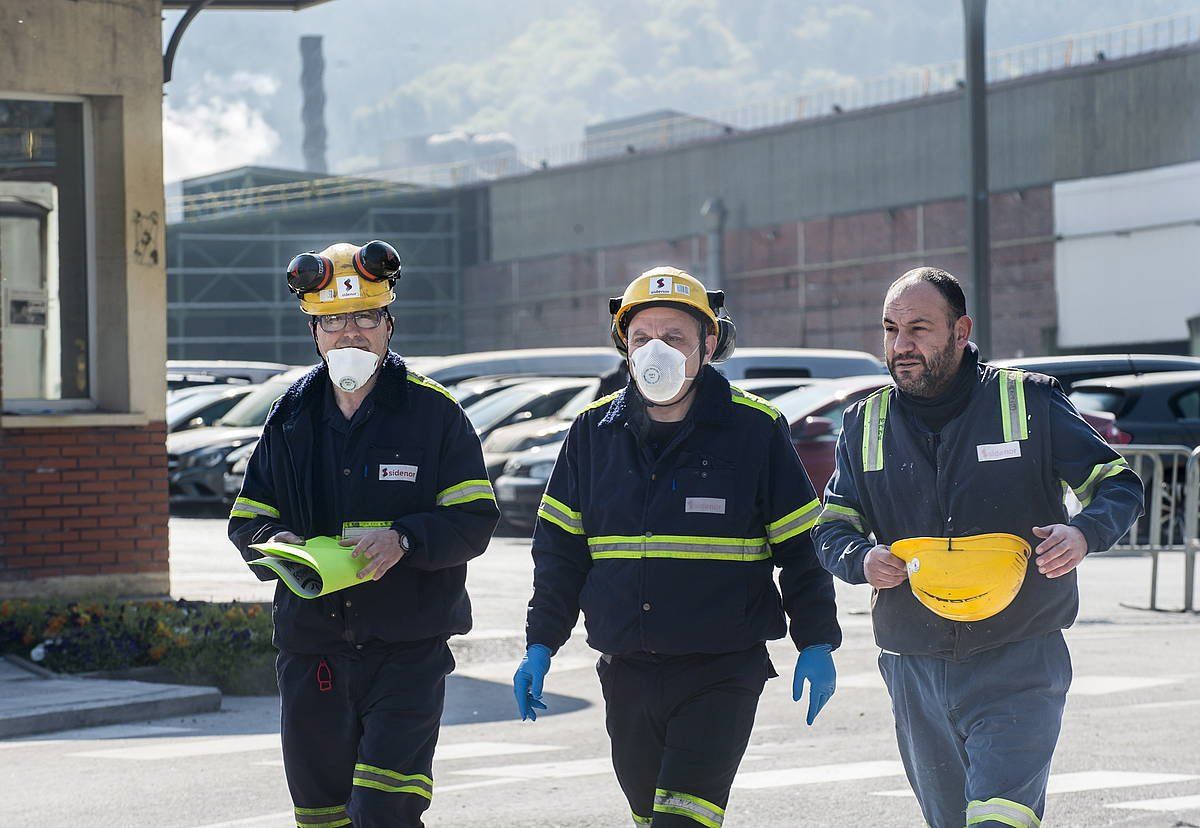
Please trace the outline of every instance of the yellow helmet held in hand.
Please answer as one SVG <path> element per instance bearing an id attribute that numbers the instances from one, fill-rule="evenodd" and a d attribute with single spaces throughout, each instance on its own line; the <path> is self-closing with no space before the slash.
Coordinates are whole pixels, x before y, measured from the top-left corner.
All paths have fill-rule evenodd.
<path id="1" fill-rule="evenodd" d="M 890 545 L 891 553 L 905 561 L 912 593 L 923 605 L 939 616 L 955 621 L 979 621 L 996 615 L 1012 602 L 1022 586 L 1031 552 L 1030 544 L 1019 536 L 1006 533 L 991 533 L 958 538 L 925 537 L 902 539 Z"/>
<path id="2" fill-rule="evenodd" d="M 338 314 L 385 307 L 395 300 L 394 286 L 399 277 L 401 265 L 398 253 L 389 243 L 374 239 L 361 247 L 348 243 L 336 243 L 319 252 L 312 251 L 300 254 L 293 258 L 287 269 L 287 282 L 290 290 L 299 296 L 303 312 L 310 315 Z"/>
<path id="3" fill-rule="evenodd" d="M 700 281 L 686 272 L 674 267 L 660 266 L 646 271 L 631 282 L 622 296 L 609 299 L 609 309 L 612 316 L 611 335 L 614 345 L 623 356 L 628 356 L 627 331 L 630 319 L 637 309 L 649 306 L 674 305 L 704 320 L 708 334 L 717 336 L 718 342 L 710 361 L 718 363 L 732 355 L 736 342 L 736 330 L 725 308 L 725 296 L 723 291 L 708 291 Z"/>

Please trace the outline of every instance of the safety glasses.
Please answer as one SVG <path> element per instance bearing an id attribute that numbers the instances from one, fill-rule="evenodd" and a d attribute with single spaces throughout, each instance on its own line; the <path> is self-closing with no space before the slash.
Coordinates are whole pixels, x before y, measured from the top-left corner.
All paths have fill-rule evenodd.
<path id="1" fill-rule="evenodd" d="M 353 257 L 354 268 L 361 277 L 372 282 L 395 280 L 401 268 L 400 258 L 396 250 L 388 243 L 380 240 L 372 240 L 357 250 Z M 287 282 L 290 290 L 297 294 L 308 293 L 321 290 L 328 286 L 332 278 L 333 264 L 329 258 L 320 255 L 313 250 L 294 257 L 287 269 Z"/>
<path id="2" fill-rule="evenodd" d="M 348 313 L 321 315 L 314 317 L 315 323 L 319 325 L 324 332 L 329 333 L 339 332 L 345 329 L 348 323 L 352 321 L 357 328 L 367 330 L 377 328 L 383 321 L 386 311 L 382 309 L 370 309 Z"/>

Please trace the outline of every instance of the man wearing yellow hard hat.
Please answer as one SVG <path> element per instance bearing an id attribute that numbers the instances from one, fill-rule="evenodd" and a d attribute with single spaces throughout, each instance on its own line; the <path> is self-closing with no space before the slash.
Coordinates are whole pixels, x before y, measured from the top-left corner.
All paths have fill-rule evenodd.
<path id="1" fill-rule="evenodd" d="M 433 794 L 432 763 L 444 700 L 445 678 L 455 666 L 446 639 L 470 630 L 471 612 L 465 588 L 466 562 L 485 551 L 499 516 L 474 429 L 454 399 L 437 383 L 410 370 L 388 346 L 395 323 L 388 309 L 401 268 L 397 251 L 378 239 L 361 246 L 343 243 L 295 257 L 286 271 L 288 287 L 298 296 L 322 363 L 300 379 L 272 407 L 231 514 L 228 534 L 248 562 L 262 557 L 252 546 L 270 542 L 298 545 L 319 538 L 327 553 L 337 538 L 346 555 L 363 564 L 352 587 L 308 599 L 278 584 L 273 609 L 284 763 L 297 826 L 420 826 Z M 254 566 L 258 578 L 275 577 L 273 569 Z"/>
<path id="2" fill-rule="evenodd" d="M 1124 461 L 1079 415 L 1052 377 L 986 365 L 969 339 L 972 328 L 959 282 L 946 271 L 924 266 L 905 273 L 887 292 L 883 311 L 884 351 L 893 383 L 847 409 L 823 509 L 812 534 L 825 566 L 846 582 L 873 585 L 872 619 L 882 674 L 891 696 L 900 753 L 927 823 L 934 828 L 973 826 L 1036 828 L 1042 819 L 1049 771 L 1071 675 L 1071 663 L 1061 630 L 1074 622 L 1078 606 L 1075 569 L 1088 553 L 1109 549 L 1141 514 L 1142 484 Z M 1083 510 L 1071 517 L 1064 502 L 1064 487 L 1072 488 Z"/>
<path id="3" fill-rule="evenodd" d="M 810 686 L 807 721 L 810 726 L 836 687 L 832 652 L 840 643 L 832 581 L 815 556 L 808 532 L 821 507 L 790 440 L 787 420 L 766 401 L 735 388 L 712 365 L 733 350 L 734 327 L 723 309 L 724 297 L 681 270 L 661 266 L 640 275 L 610 304 L 612 340 L 628 361 L 631 381 L 621 390 L 597 401 L 573 422 L 547 486 L 533 540 L 534 590 L 527 614 L 527 653 L 513 679 L 520 718 L 536 719 L 551 658 L 568 639 L 582 609 L 589 645 L 601 653 L 597 668 L 603 690 L 614 768 L 636 824 L 693 828 L 722 825 L 732 782 L 746 747 L 764 683 L 775 674 L 764 641 L 790 634 L 800 654 L 793 672 L 793 698 L 798 701 L 807 682 Z M 782 594 L 773 581 L 777 566 Z"/>

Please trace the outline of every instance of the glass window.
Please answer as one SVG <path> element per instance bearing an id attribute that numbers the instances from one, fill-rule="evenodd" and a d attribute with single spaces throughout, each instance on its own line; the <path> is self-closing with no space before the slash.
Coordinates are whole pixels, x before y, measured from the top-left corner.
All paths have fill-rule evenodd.
<path id="1" fill-rule="evenodd" d="M 1119 416 L 1123 407 L 1125 398 L 1123 392 L 1113 389 L 1082 389 L 1072 392 L 1068 397 L 1078 410 L 1107 412 Z"/>
<path id="2" fill-rule="evenodd" d="M 91 407 L 88 273 L 84 106 L 75 102 L 0 99 L 0 325 L 4 363 L 2 395 L 5 412 Z"/>
<path id="3" fill-rule="evenodd" d="M 1200 419 L 1200 388 L 1187 392 L 1175 398 L 1175 407 L 1178 417 L 1182 419 Z"/>

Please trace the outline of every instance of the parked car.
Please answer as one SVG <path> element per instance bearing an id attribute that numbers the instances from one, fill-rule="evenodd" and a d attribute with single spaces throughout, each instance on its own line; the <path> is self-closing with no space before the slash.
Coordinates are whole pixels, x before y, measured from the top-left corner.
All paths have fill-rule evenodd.
<path id="1" fill-rule="evenodd" d="M 1196 357 L 1147 354 L 1101 354 L 1097 355 L 1043 356 L 998 360 L 990 363 L 999 367 L 1009 367 L 1042 373 L 1057 378 L 1067 393 L 1072 391 L 1076 383 L 1093 379 L 1116 376 L 1152 374 L 1165 372 L 1188 371 L 1200 370 L 1200 358 Z"/>
<path id="2" fill-rule="evenodd" d="M 577 400 L 577 412 L 591 400 L 599 383 L 598 378 L 565 378 L 538 379 L 510 387 L 489 396 L 463 409 L 482 441 L 493 431 L 503 426 L 553 415 Z"/>
<path id="3" fill-rule="evenodd" d="M 784 394 L 802 387 L 806 387 L 821 380 L 804 377 L 779 377 L 775 378 L 740 379 L 734 383 L 738 388 L 768 400 L 772 400 Z"/>
<path id="4" fill-rule="evenodd" d="M 564 441 L 560 440 L 531 448 L 511 456 L 495 481 L 494 488 L 498 506 L 505 521 L 518 528 L 532 528 L 536 521 L 536 514 L 548 480 Z"/>
<path id="5" fill-rule="evenodd" d="M 224 502 L 231 505 L 240 493 L 249 460 L 259 441 L 257 439 L 245 443 L 231 451 L 226 457 L 223 479 L 224 485 Z"/>
<path id="6" fill-rule="evenodd" d="M 172 504 L 220 505 L 225 499 L 225 474 L 227 456 L 235 449 L 258 439 L 271 407 L 293 382 L 309 371 L 311 367 L 300 367 L 279 375 L 259 385 L 210 427 L 169 434 L 167 438 L 169 497 Z"/>
<path id="7" fill-rule="evenodd" d="M 532 375 L 520 375 L 510 376 L 506 375 L 493 377 L 489 376 L 482 376 L 462 381 L 447 387 L 447 391 L 458 401 L 459 405 L 465 408 L 494 393 L 540 378 Z"/>
<path id="8" fill-rule="evenodd" d="M 197 386 L 229 384 L 258 384 L 289 370 L 294 366 L 270 362 L 215 360 L 194 361 L 190 360 L 167 360 L 166 370 L 168 390 Z"/>
<path id="9" fill-rule="evenodd" d="M 197 387 L 188 390 L 192 392 L 185 395 L 172 397 L 168 402 L 166 410 L 166 421 L 168 433 L 209 426 L 228 411 L 256 387 L 252 385 L 231 385 L 225 384 L 212 387 Z"/>
<path id="10" fill-rule="evenodd" d="M 1076 383 L 1070 397 L 1077 407 L 1104 411 L 1114 415 L 1118 428 L 1130 435 L 1132 442 L 1145 444 L 1200 446 L 1200 370 L 1129 376 L 1116 376 Z"/>
<path id="11" fill-rule="evenodd" d="M 887 375 L 887 369 L 882 361 L 865 351 L 803 348 L 763 348 L 748 347 L 737 349 L 729 359 L 715 366 L 725 376 L 733 382 L 750 379 L 790 377 L 807 378 L 831 378 L 869 374 Z"/>
<path id="12" fill-rule="evenodd" d="M 415 370 L 446 386 L 477 377 L 511 375 L 527 375 L 547 377 L 597 377 L 615 368 L 622 358 L 612 347 L 564 347 L 558 348 L 524 349 L 468 353 L 445 356 L 430 356 L 406 358 L 406 362 Z"/>

